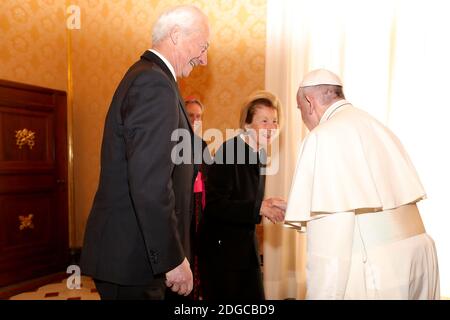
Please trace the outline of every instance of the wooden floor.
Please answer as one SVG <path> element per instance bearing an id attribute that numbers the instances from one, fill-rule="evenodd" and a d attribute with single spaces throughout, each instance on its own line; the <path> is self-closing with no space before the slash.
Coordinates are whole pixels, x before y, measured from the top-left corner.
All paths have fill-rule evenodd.
<path id="1" fill-rule="evenodd" d="M 0 299 L 23 300 L 98 300 L 100 299 L 94 284 L 91 278 L 83 276 L 81 278 L 80 289 L 69 289 L 67 282 L 68 273 L 59 273 L 36 279 L 11 286 L 0 288 Z"/>

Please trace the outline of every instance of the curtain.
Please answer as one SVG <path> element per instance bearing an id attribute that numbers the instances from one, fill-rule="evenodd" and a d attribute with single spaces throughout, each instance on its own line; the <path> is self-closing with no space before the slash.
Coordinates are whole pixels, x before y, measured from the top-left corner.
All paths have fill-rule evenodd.
<path id="1" fill-rule="evenodd" d="M 327 0 L 267 0 L 266 89 L 278 95 L 283 104 L 283 127 L 279 142 L 279 171 L 267 179 L 267 196 L 279 196 L 287 199 L 300 143 L 307 131 L 302 122 L 295 98 L 299 83 L 306 72 L 318 68 L 327 68 L 339 75 L 343 81 L 346 98 L 357 107 L 367 111 L 390 128 L 401 140 L 413 161 L 428 195 L 427 199 L 418 203 L 426 229 L 435 240 L 439 261 L 442 296 L 450 297 L 450 251 L 445 247 L 450 241 L 450 214 L 447 209 L 448 188 L 447 184 L 450 180 L 450 141 L 450 104 L 448 98 L 450 79 L 450 22 L 447 18 L 449 12 L 446 0 L 399 0 L 395 1 Z M 305 276 L 306 252 L 305 235 L 281 226 L 266 223 L 264 234 L 264 278 L 267 297 L 272 299 L 303 298 L 305 291 Z"/>

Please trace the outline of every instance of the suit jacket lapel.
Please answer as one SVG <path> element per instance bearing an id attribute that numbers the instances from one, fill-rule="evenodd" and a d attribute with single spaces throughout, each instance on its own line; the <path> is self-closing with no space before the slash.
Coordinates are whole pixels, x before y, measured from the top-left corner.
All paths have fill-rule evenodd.
<path id="1" fill-rule="evenodd" d="M 194 149 L 194 132 L 186 112 L 185 107 L 184 101 L 181 94 L 177 83 L 173 77 L 173 75 L 168 67 L 163 60 L 162 60 L 155 54 L 148 50 L 142 54 L 141 58 L 149 61 L 157 65 L 166 75 L 170 80 L 176 90 L 179 102 L 179 106 L 184 116 L 190 132 L 191 137 L 191 141 L 192 153 Z M 194 164 L 195 171 L 198 171 L 198 166 Z M 196 172 L 194 178 L 194 180 L 196 176 Z"/>
<path id="2" fill-rule="evenodd" d="M 173 77 L 172 73 L 168 67 L 157 55 L 152 52 L 147 50 L 148 51 L 145 51 L 141 57 L 143 59 L 149 60 L 159 66 L 160 68 L 167 76 L 171 81 L 175 88 L 177 92 L 180 107 L 188 125 L 191 135 L 193 134 L 193 129 L 191 125 L 185 109 L 184 101 L 181 94 L 177 83 Z"/>

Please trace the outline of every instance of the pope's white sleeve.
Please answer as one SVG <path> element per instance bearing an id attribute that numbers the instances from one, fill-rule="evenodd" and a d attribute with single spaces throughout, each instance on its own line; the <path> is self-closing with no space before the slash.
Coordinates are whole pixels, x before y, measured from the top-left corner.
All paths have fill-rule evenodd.
<path id="1" fill-rule="evenodd" d="M 307 232 L 307 261 L 306 274 L 307 290 L 306 299 L 343 299 L 345 294 L 350 268 L 352 252 L 353 240 L 355 217 L 354 212 L 342 212 L 327 215 L 328 216 L 312 220 L 307 223 L 306 234 Z"/>

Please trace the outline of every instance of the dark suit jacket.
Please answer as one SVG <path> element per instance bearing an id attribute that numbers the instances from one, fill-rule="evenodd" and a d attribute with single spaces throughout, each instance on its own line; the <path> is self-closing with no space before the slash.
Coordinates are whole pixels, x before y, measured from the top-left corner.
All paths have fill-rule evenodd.
<path id="1" fill-rule="evenodd" d="M 190 258 L 190 232 L 193 179 L 197 173 L 193 163 L 192 149 L 185 152 L 184 156 L 192 159 L 189 164 L 175 164 L 171 159 L 172 150 L 178 141 L 171 141 L 171 134 L 178 128 L 186 129 L 193 140 L 193 133 L 184 109 L 184 104 L 173 76 L 162 60 L 150 51 L 146 51 L 141 57 L 128 71 L 118 86 L 106 117 L 102 144 L 100 181 L 89 218 L 87 223 L 81 261 L 82 272 L 97 279 L 124 285 L 145 285 L 157 276 L 161 276 L 181 263 L 185 257 Z"/>
<path id="2" fill-rule="evenodd" d="M 258 156 L 241 138 L 236 137 L 225 142 L 217 152 L 214 159 L 215 163 L 208 167 L 206 185 L 206 205 L 200 229 L 200 256 L 202 268 L 223 270 L 240 270 L 257 268 L 260 264 L 255 227 L 262 221 L 259 213 L 264 193 L 264 176 L 260 176 L 260 168 Z M 220 277 L 220 272 L 216 275 Z"/>

